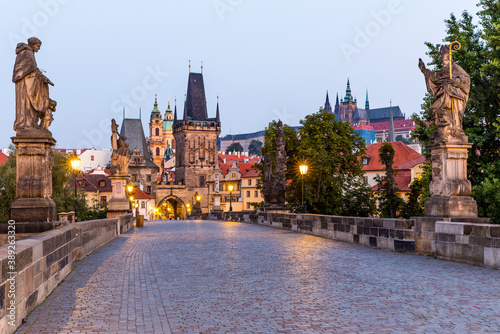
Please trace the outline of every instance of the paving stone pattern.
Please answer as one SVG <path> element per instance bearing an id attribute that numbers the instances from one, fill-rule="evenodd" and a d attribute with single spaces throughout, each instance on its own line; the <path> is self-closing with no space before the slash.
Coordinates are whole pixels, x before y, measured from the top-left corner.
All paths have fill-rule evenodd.
<path id="1" fill-rule="evenodd" d="M 500 271 L 439 260 L 425 256 L 400 254 L 257 225 L 214 221 L 174 221 L 168 222 L 146 222 L 144 227 L 127 233 L 96 251 L 77 264 L 75 269 L 44 303 L 28 316 L 27 321 L 16 333 L 331 333 L 500 333 Z"/>

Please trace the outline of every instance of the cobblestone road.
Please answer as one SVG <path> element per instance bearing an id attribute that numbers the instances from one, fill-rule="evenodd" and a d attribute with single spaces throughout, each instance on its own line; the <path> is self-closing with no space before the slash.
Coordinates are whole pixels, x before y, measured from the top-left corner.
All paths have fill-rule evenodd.
<path id="1" fill-rule="evenodd" d="M 177 222 L 146 222 L 145 227 L 126 234 L 98 250 L 76 265 L 75 269 L 41 306 L 31 313 L 17 333 L 300 333 L 500 333 L 500 271 L 437 260 L 430 257 L 392 253 L 261 226 L 224 222 Z"/>

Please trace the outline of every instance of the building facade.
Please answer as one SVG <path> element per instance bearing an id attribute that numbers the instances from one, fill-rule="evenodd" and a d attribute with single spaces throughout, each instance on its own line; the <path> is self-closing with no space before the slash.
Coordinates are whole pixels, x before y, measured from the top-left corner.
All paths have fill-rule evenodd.
<path id="1" fill-rule="evenodd" d="M 173 124 L 174 116 L 170 106 L 170 100 L 168 100 L 168 106 L 163 118 L 157 102 L 157 98 L 155 95 L 155 102 L 150 115 L 149 130 L 149 136 L 147 142 L 149 150 L 153 158 L 153 161 L 158 167 L 163 168 L 163 164 L 165 157 L 166 151 L 168 148 L 175 149 L 175 143 L 173 133 Z"/>

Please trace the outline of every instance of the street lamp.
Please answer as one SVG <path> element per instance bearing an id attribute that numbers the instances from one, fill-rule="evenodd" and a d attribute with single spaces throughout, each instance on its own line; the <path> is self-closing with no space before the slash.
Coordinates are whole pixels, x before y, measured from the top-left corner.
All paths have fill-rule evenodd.
<path id="1" fill-rule="evenodd" d="M 228 188 L 230 195 L 230 206 L 229 211 L 232 211 L 232 192 L 234 188 L 234 186 L 230 184 L 229 186 L 228 184 Z"/>
<path id="2" fill-rule="evenodd" d="M 302 202 L 301 213 L 307 213 L 307 208 L 304 199 L 304 179 L 306 172 L 307 174 L 308 166 L 304 164 L 299 166 L 300 173 L 302 178 Z"/>
<path id="3" fill-rule="evenodd" d="M 74 187 L 75 191 L 74 200 L 75 220 L 76 223 L 77 219 L 77 174 L 79 170 L 81 160 L 77 157 L 73 159 L 72 158 L 71 163 L 72 168 L 74 171 Z"/>

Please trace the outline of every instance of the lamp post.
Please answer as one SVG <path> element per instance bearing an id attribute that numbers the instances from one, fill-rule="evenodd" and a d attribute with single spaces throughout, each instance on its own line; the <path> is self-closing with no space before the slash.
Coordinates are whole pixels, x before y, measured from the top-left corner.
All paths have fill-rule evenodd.
<path id="1" fill-rule="evenodd" d="M 307 174 L 308 166 L 304 164 L 303 164 L 299 166 L 299 168 L 302 180 L 302 200 L 301 213 L 307 213 L 307 209 L 304 198 L 304 179 L 306 172 Z"/>
<path id="2" fill-rule="evenodd" d="M 232 211 L 232 192 L 234 188 L 234 187 L 231 183 L 229 186 L 228 184 L 228 188 L 230 195 L 230 206 L 229 211 Z"/>
<path id="3" fill-rule="evenodd" d="M 74 170 L 74 201 L 75 219 L 75 223 L 77 220 L 77 174 L 79 170 L 81 160 L 77 157 L 71 160 L 72 169 Z"/>
<path id="4" fill-rule="evenodd" d="M 132 201 L 133 197 L 132 197 L 134 186 L 132 184 L 128 184 L 126 187 L 127 196 L 131 196 L 129 198 L 129 209 L 132 209 Z"/>

